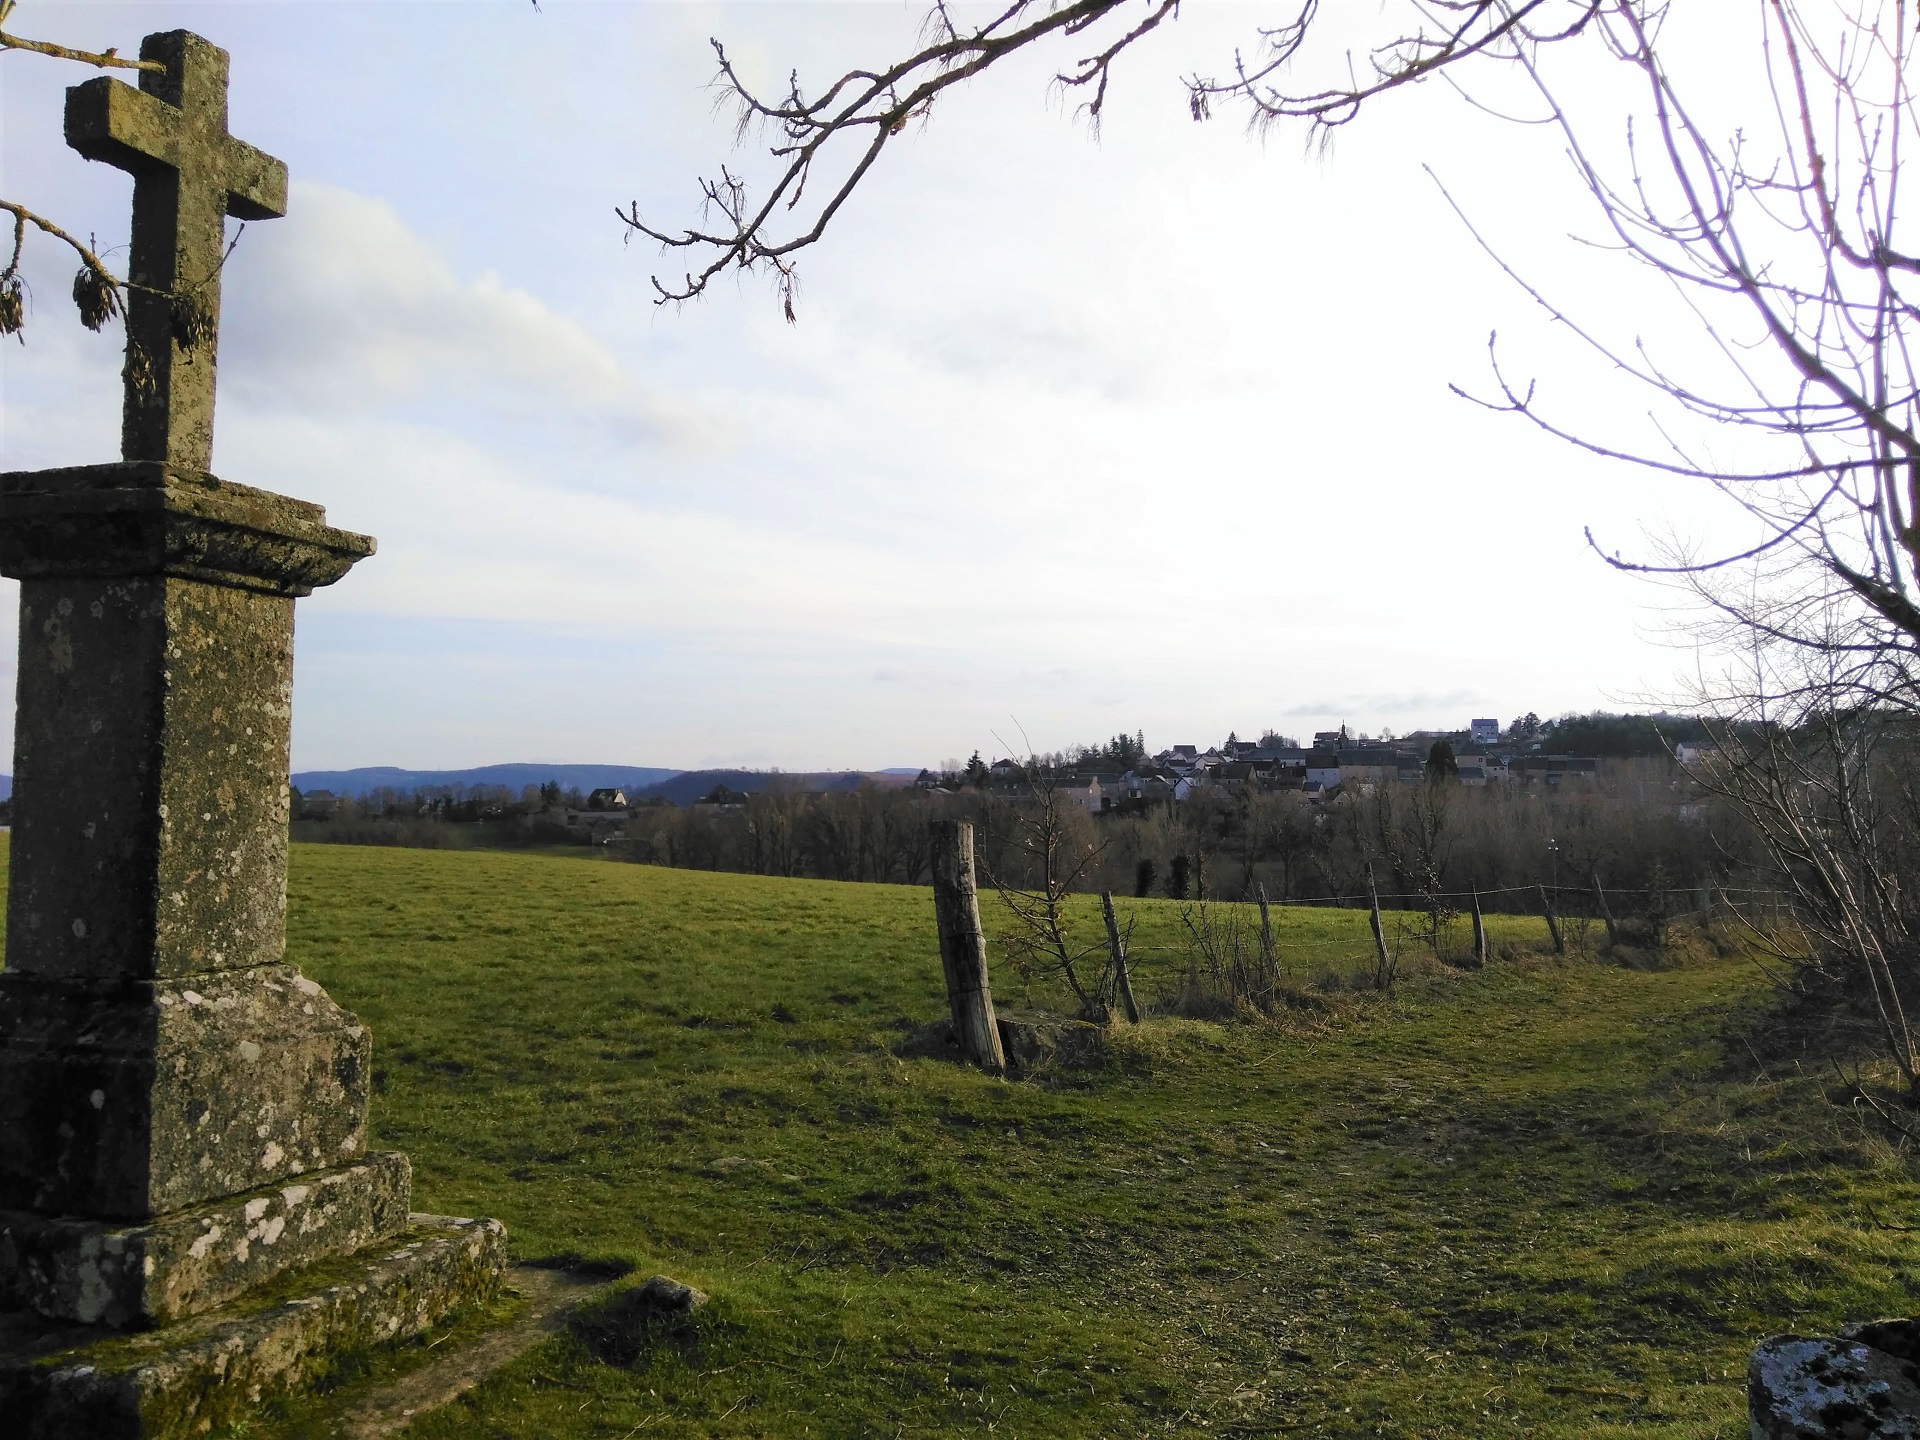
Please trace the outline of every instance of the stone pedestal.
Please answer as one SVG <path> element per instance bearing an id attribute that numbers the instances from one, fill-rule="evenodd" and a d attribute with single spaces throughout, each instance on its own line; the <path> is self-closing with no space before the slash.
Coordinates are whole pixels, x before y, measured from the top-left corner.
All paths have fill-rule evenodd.
<path id="1" fill-rule="evenodd" d="M 135 462 L 0 476 L 0 571 L 23 582 L 6 967 L 0 974 L 0 1304 L 30 1314 L 12 1364 L 0 1358 L 0 1419 L 12 1394 L 48 1399 L 45 1354 L 100 1344 L 60 1327 L 175 1328 L 197 1315 L 230 1340 L 222 1313 L 280 1274 L 390 1242 L 409 1227 L 410 1172 L 403 1156 L 365 1153 L 371 1039 L 365 1027 L 283 959 L 294 600 L 373 552 L 372 539 L 327 527 L 321 508 L 155 462 Z M 391 1258 L 382 1274 L 411 1295 L 408 1326 L 429 1324 L 499 1271 L 498 1226 L 491 1240 L 452 1268 Z M 344 1291 L 306 1347 L 367 1334 Z M 147 1347 L 146 1369 L 209 1384 L 242 1364 L 159 1363 Z M 140 1401 L 122 1426 L 45 1434 L 161 1435 Z M 304 1372 L 293 1364 L 259 1370 L 253 1390 Z M 226 1413 L 227 1399 L 200 1394 L 194 1414 Z"/>
<path id="2" fill-rule="evenodd" d="M 421 1334 L 454 1310 L 486 1302 L 496 1291 L 505 1264 L 504 1231 L 496 1221 L 415 1215 L 405 1229 L 375 1248 L 314 1268 L 297 1295 L 263 1295 L 156 1330 L 121 1335 L 38 1323 L 20 1311 L 0 1316 L 0 1435 L 19 1440 L 186 1440 L 244 1420 L 266 1401 L 326 1379 L 347 1355 Z"/>

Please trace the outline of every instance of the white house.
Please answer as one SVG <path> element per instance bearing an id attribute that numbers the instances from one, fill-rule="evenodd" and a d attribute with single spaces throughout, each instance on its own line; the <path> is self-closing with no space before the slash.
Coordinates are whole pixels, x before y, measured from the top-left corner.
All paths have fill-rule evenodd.
<path id="1" fill-rule="evenodd" d="M 1307 753 L 1305 767 L 1305 785 L 1316 793 L 1338 786 L 1341 782 L 1341 770 L 1338 752 L 1318 750 Z"/>

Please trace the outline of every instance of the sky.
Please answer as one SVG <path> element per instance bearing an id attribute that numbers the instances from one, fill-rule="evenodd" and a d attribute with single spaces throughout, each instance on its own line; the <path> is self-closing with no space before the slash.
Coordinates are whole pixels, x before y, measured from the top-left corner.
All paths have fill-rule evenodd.
<path id="1" fill-rule="evenodd" d="M 1097 136 L 1029 62 L 966 86 L 899 141 L 803 266 L 797 325 L 762 279 L 728 280 L 690 306 L 655 307 L 649 277 L 676 264 L 623 232 L 618 205 L 668 225 L 698 219 L 698 175 L 765 164 L 714 109 L 712 35 L 770 88 L 795 67 L 814 82 L 909 49 L 921 4 L 403 3 L 102 4 L 25 0 L 13 33 L 132 53 L 144 32 L 186 26 L 232 52 L 231 131 L 290 166 L 290 214 L 245 228 L 226 270 L 214 472 L 326 505 L 331 524 L 377 536 L 379 554 L 298 605 L 293 768 L 452 767 L 519 761 L 822 769 L 918 765 L 1144 733 L 1151 749 L 1277 730 L 1463 728 L 1470 717 L 1643 707 L 1677 691 L 1696 659 L 1674 635 L 1669 594 L 1602 564 L 1583 537 L 1639 554 L 1649 535 L 1733 535 L 1707 495 L 1592 458 L 1449 390 L 1489 391 L 1488 334 L 1499 331 L 1502 363 L 1580 423 L 1631 422 L 1634 406 L 1490 259 L 1453 206 L 1525 274 L 1606 319 L 1659 326 L 1658 296 L 1570 236 L 1594 229 L 1552 132 L 1498 120 L 1437 85 L 1399 96 L 1318 149 L 1292 131 L 1253 136 L 1233 113 L 1194 125 L 1179 75 L 1221 67 L 1274 7 L 1203 2 L 1120 68 Z M 68 254 L 31 242 L 27 343 L 0 346 L 0 469 L 106 461 L 117 454 L 121 331 L 88 334 L 72 318 Z M 63 146 L 60 91 L 89 72 L 14 52 L 0 58 L 0 191 L 124 257 L 131 179 Z"/>

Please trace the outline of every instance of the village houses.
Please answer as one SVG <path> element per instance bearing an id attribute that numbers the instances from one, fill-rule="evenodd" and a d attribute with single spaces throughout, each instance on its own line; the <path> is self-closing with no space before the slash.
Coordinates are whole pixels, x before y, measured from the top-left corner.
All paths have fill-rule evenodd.
<path id="1" fill-rule="evenodd" d="M 1232 737 L 1215 748 L 1177 743 L 1125 769 L 1092 758 L 1049 776 L 1055 797 L 1089 814 L 1140 809 L 1184 802 L 1200 789 L 1216 789 L 1227 792 L 1294 790 L 1315 802 L 1343 793 L 1365 793 L 1380 785 L 1413 783 L 1426 777 L 1435 741 L 1446 743 L 1459 784 L 1476 788 L 1494 784 L 1547 785 L 1593 780 L 1599 769 L 1594 757 L 1515 753 L 1515 746 L 1502 746 L 1498 721 L 1478 718 L 1454 735 L 1420 734 L 1394 741 L 1353 734 L 1346 727 L 1314 734 L 1312 747 L 1279 742 L 1277 736 L 1258 743 Z M 1014 795 L 1030 789 L 1027 766 L 1008 757 L 985 767 L 985 787 Z M 926 771 L 921 784 L 944 789 L 955 781 Z"/>

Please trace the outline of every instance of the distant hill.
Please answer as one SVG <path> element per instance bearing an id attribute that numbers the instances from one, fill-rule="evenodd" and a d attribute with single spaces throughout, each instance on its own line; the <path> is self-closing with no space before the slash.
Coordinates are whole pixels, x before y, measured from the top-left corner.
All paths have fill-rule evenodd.
<path id="1" fill-rule="evenodd" d="M 429 771 L 384 767 L 367 767 L 338 771 L 310 771 L 293 774 L 290 782 L 303 792 L 322 788 L 338 795 L 358 797 L 379 789 L 411 790 L 441 786 L 502 786 L 518 794 L 526 785 L 538 786 L 550 781 L 586 792 L 599 787 L 620 787 L 632 793 L 672 779 L 682 773 L 669 768 L 607 765 L 507 763 L 460 770 Z"/>
<path id="2" fill-rule="evenodd" d="M 776 773 L 743 770 L 679 771 L 668 768 L 597 765 L 545 765 L 512 763 L 452 771 L 419 771 L 390 767 L 365 767 L 341 771 L 310 771 L 293 774 L 290 782 L 301 791 L 324 789 L 339 795 L 360 796 L 379 789 L 414 790 L 424 786 L 497 785 L 516 791 L 551 780 L 586 791 L 602 787 L 623 787 L 633 799 L 642 794 L 661 794 L 682 806 L 692 803 L 721 782 L 742 793 L 763 790 Z M 868 772 L 777 773 L 777 778 L 807 790 L 852 789 L 865 778 L 887 788 L 907 784 L 920 772 L 907 766 Z M 0 774 L 0 802 L 11 798 L 12 776 Z"/>
<path id="3" fill-rule="evenodd" d="M 649 787 L 637 795 L 629 790 L 629 799 L 664 798 L 681 807 L 690 805 L 722 783 L 737 793 L 756 793 L 777 784 L 805 791 L 853 791 L 865 781 L 886 788 L 900 788 L 911 784 L 919 771 L 899 769 L 871 772 L 775 772 L 727 769 L 682 772 Z"/>

